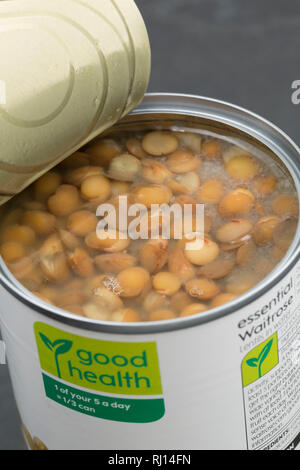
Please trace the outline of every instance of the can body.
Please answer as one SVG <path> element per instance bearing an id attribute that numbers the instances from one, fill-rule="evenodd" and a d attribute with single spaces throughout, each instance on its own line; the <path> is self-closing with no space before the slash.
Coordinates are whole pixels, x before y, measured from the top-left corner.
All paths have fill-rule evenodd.
<path id="1" fill-rule="evenodd" d="M 0 107 L 1 141 L 0 182 L 1 189 L 0 204 L 22 190 L 42 174 L 61 161 L 91 139 L 112 125 L 136 106 L 142 99 L 148 85 L 150 70 L 150 47 L 144 22 L 133 0 L 123 0 L 119 2 L 108 0 L 46 0 L 42 4 L 35 0 L 0 2 L 1 65 L 0 70 Z"/>
<path id="2" fill-rule="evenodd" d="M 60 314 L 58 309 L 47 307 L 31 297 L 2 266 L 1 281 L 1 327 L 7 350 L 10 371 L 20 415 L 25 426 L 28 445 L 33 448 L 45 446 L 50 449 L 265 449 L 280 450 L 298 448 L 300 439 L 300 276 L 299 247 L 296 240 L 283 261 L 270 276 L 228 311 L 226 306 L 188 319 L 155 325 L 146 325 L 127 327 L 80 320 L 69 314 Z M 266 141 L 272 150 L 276 148 L 282 159 L 289 153 L 286 163 L 299 190 L 299 173 L 295 159 L 299 150 L 275 128 L 251 114 L 225 104 L 199 98 L 158 95 L 146 98 L 145 104 L 126 119 L 127 124 L 139 122 L 143 125 L 150 119 L 158 125 L 169 126 L 168 121 L 197 123 L 210 122 L 230 126 L 253 136 L 265 126 Z M 278 135 L 278 141 L 271 137 L 271 131 Z"/>

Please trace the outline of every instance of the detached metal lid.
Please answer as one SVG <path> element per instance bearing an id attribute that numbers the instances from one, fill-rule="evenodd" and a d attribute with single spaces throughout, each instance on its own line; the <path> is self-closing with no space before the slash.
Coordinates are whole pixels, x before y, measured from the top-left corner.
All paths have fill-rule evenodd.
<path id="1" fill-rule="evenodd" d="M 0 205 L 21 191 L 44 173 L 74 152 L 80 147 L 111 126 L 140 103 L 148 86 L 150 71 L 150 46 L 145 24 L 133 0 L 42 0 L 0 1 Z"/>

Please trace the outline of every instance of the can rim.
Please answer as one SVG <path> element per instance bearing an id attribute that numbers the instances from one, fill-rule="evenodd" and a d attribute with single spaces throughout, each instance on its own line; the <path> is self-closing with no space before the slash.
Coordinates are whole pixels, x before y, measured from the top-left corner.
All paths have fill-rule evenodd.
<path id="1" fill-rule="evenodd" d="M 48 304 L 35 297 L 16 280 L 6 266 L 4 262 L 0 257 L 0 284 L 21 302 L 38 312 L 57 321 L 82 329 L 115 334 L 132 335 L 157 333 L 185 329 L 214 321 L 235 312 L 254 301 L 276 285 L 292 268 L 300 258 L 300 221 L 292 244 L 284 258 L 269 275 L 248 292 L 222 306 L 189 317 L 157 322 L 124 323 L 93 320 L 84 317 L 80 317 Z M 148 93 L 141 104 L 129 114 L 132 116 L 142 114 L 178 114 L 202 117 L 226 124 L 243 131 L 264 143 L 280 157 L 290 172 L 298 192 L 298 198 L 300 201 L 300 179 L 299 164 L 295 161 L 295 157 L 299 157 L 300 150 L 293 140 L 280 129 L 269 121 L 254 113 L 236 105 L 220 100 L 190 94 Z M 288 150 L 293 150 L 294 158 L 289 154 Z"/>

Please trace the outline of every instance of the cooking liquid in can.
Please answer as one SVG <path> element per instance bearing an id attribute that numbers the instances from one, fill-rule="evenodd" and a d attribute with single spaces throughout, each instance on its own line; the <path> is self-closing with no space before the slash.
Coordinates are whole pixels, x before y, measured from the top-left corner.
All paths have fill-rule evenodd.
<path id="1" fill-rule="evenodd" d="M 248 291 L 269 274 L 284 256 L 294 237 L 298 222 L 298 201 L 295 187 L 290 177 L 266 152 L 257 152 L 246 143 L 204 131 L 192 131 L 183 127 L 170 130 L 155 130 L 115 133 L 96 140 L 73 155 L 45 175 L 3 208 L 0 238 L 0 252 L 10 271 L 30 291 L 44 301 L 81 316 L 102 321 L 123 322 L 139 322 L 171 320 L 201 313 L 229 302 Z M 142 204 L 146 211 L 134 225 L 134 215 L 125 214 L 127 229 L 131 223 L 144 238 L 137 240 L 121 233 L 120 219 L 117 219 L 115 234 L 108 239 L 99 238 L 99 222 L 106 213 L 98 211 L 102 204 L 110 204 L 118 216 L 120 205 L 126 202 L 127 208 L 135 204 Z M 188 205 L 191 211 L 188 216 L 192 232 L 186 232 L 176 219 L 170 219 L 169 236 L 162 236 L 162 218 L 151 211 L 153 204 L 176 205 L 183 208 Z M 204 205 L 203 232 L 202 246 L 188 248 L 196 238 L 198 205 Z M 158 229 L 159 236 L 153 237 L 151 230 Z"/>

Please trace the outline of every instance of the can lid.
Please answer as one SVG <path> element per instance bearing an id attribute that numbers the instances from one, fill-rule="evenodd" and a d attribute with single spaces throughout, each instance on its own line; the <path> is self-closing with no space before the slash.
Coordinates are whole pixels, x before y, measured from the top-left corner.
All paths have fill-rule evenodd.
<path id="1" fill-rule="evenodd" d="M 40 176 L 119 120 L 140 103 L 148 86 L 150 71 L 150 46 L 146 28 L 141 15 L 133 0 L 44 0 L 42 7 L 39 0 L 18 0 L 13 2 L 0 2 L 0 53 L 1 57 L 0 78 L 0 205 L 25 188 Z"/>

